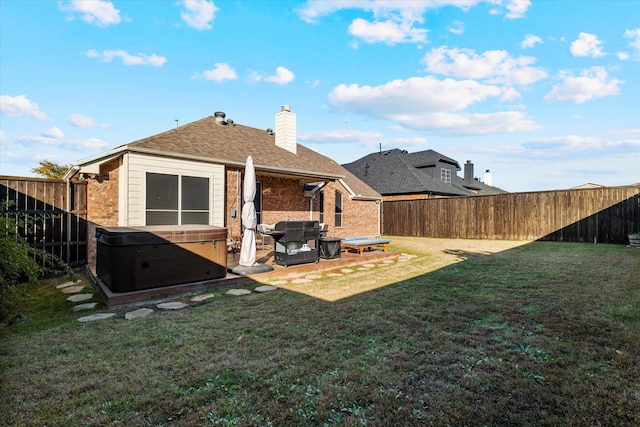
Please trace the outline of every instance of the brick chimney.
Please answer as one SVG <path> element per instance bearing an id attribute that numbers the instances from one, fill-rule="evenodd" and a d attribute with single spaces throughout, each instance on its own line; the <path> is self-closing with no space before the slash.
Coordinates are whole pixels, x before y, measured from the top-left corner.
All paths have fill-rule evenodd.
<path id="1" fill-rule="evenodd" d="M 286 105 L 282 105 L 281 112 L 277 113 L 275 119 L 275 142 L 276 146 L 280 147 L 295 154 L 296 154 L 296 141 L 297 137 L 296 132 L 296 115 L 290 111 L 290 106 Z"/>

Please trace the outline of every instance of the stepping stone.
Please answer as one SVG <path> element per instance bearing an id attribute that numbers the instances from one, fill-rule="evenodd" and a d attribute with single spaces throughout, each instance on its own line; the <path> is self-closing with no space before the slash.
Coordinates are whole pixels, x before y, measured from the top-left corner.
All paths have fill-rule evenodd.
<path id="1" fill-rule="evenodd" d="M 345 274 L 339 273 L 329 273 L 328 272 L 327 277 L 340 277 L 344 275 Z"/>
<path id="2" fill-rule="evenodd" d="M 77 319 L 77 321 L 82 322 L 88 322 L 98 320 L 104 320 L 112 317 L 116 315 L 116 313 L 97 313 L 91 315 L 82 317 Z"/>
<path id="3" fill-rule="evenodd" d="M 203 301 L 210 298 L 214 297 L 214 294 L 208 293 L 210 294 L 204 294 L 195 296 L 191 298 L 191 301 L 194 302 L 198 302 Z"/>
<path id="4" fill-rule="evenodd" d="M 251 293 L 251 291 L 246 289 L 231 289 L 225 293 L 229 295 L 239 296 L 243 295 L 247 295 Z"/>
<path id="5" fill-rule="evenodd" d="M 125 320 L 129 320 L 137 318 L 143 318 L 154 312 L 154 310 L 147 308 L 142 308 L 129 312 L 125 313 Z"/>
<path id="6" fill-rule="evenodd" d="M 371 269 L 367 267 L 366 267 L 358 267 L 357 270 L 362 271 L 366 271 Z"/>
<path id="7" fill-rule="evenodd" d="M 75 285 L 76 284 L 72 281 L 68 281 L 70 282 L 67 282 L 60 284 L 56 286 L 56 289 L 61 289 Z"/>
<path id="8" fill-rule="evenodd" d="M 310 283 L 312 280 L 304 278 L 298 278 L 300 279 L 295 279 L 290 283 L 299 284 Z"/>
<path id="9" fill-rule="evenodd" d="M 313 274 L 311 275 L 306 275 L 305 278 L 310 280 L 314 280 L 321 279 L 322 277 L 322 275 Z"/>
<path id="10" fill-rule="evenodd" d="M 91 302 L 93 303 L 89 303 L 81 304 L 77 305 L 72 308 L 73 311 L 78 311 L 94 309 L 96 307 L 97 303 L 98 302 Z"/>
<path id="11" fill-rule="evenodd" d="M 387 260 L 383 260 L 382 263 L 387 264 L 392 264 L 396 261 L 388 259 Z"/>
<path id="12" fill-rule="evenodd" d="M 188 304 L 181 302 L 169 302 L 165 303 L 160 303 L 155 306 L 160 309 L 170 310 L 174 310 L 181 309 L 188 306 Z"/>
<path id="13" fill-rule="evenodd" d="M 341 272 L 346 274 L 350 273 L 354 271 L 353 269 L 345 268 L 340 270 L 342 271 Z"/>
<path id="14" fill-rule="evenodd" d="M 369 264 L 364 264 L 363 267 L 368 268 L 373 268 L 377 266 L 375 264 L 371 264 L 367 263 Z"/>
<path id="15" fill-rule="evenodd" d="M 84 285 L 76 285 L 72 286 L 66 287 L 62 289 L 62 293 L 66 294 L 77 293 L 81 292 L 85 287 Z"/>
<path id="16" fill-rule="evenodd" d="M 267 292 L 274 291 L 278 289 L 276 286 L 263 285 L 256 288 L 255 289 L 256 292 L 258 292 L 262 293 Z"/>
<path id="17" fill-rule="evenodd" d="M 277 286 L 281 285 L 285 285 L 289 282 L 286 280 L 278 280 L 271 282 L 272 285 Z"/>
<path id="18" fill-rule="evenodd" d="M 77 294 L 71 296 L 67 298 L 67 301 L 74 302 L 78 302 L 85 301 L 89 300 L 93 298 L 93 294 Z"/>

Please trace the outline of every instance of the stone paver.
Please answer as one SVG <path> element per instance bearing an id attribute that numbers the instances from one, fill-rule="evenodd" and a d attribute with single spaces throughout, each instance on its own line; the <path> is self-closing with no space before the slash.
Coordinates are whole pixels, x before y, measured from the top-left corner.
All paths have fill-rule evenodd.
<path id="1" fill-rule="evenodd" d="M 327 277 L 340 277 L 345 275 L 342 273 L 329 273 L 328 272 Z"/>
<path id="2" fill-rule="evenodd" d="M 373 268 L 377 266 L 374 264 L 366 263 L 368 264 L 363 264 L 363 267 L 368 268 Z"/>
<path id="3" fill-rule="evenodd" d="M 238 296 L 247 295 L 251 293 L 251 291 L 246 289 L 230 289 L 230 290 L 226 292 L 226 294 L 231 295 Z"/>
<path id="4" fill-rule="evenodd" d="M 193 302 L 200 302 L 211 298 L 214 297 L 214 294 L 210 293 L 206 294 L 204 294 L 195 296 L 190 299 Z"/>
<path id="5" fill-rule="evenodd" d="M 390 259 L 385 259 L 387 260 L 383 260 L 382 263 L 387 264 L 391 264 L 395 263 L 395 261 Z"/>
<path id="6" fill-rule="evenodd" d="M 342 271 L 341 272 L 346 274 L 351 273 L 355 270 L 348 268 L 344 268 L 340 270 Z"/>
<path id="7" fill-rule="evenodd" d="M 170 310 L 174 310 L 181 309 L 188 306 L 188 304 L 181 302 L 168 302 L 164 303 L 160 303 L 155 306 L 160 309 Z"/>
<path id="8" fill-rule="evenodd" d="M 112 317 L 116 315 L 116 313 L 98 313 L 78 318 L 77 321 L 82 322 L 88 322 L 98 320 L 104 320 Z"/>
<path id="9" fill-rule="evenodd" d="M 322 277 L 322 275 L 314 274 L 309 274 L 311 275 L 306 275 L 305 278 L 310 280 L 314 280 L 321 279 Z"/>
<path id="10" fill-rule="evenodd" d="M 310 283 L 312 280 L 304 278 L 299 278 L 291 281 L 291 283 L 296 284 L 301 284 Z"/>
<path id="11" fill-rule="evenodd" d="M 56 286 L 56 289 L 61 289 L 75 285 L 75 282 L 71 281 L 70 281 L 68 282 L 67 282 L 60 284 Z"/>
<path id="12" fill-rule="evenodd" d="M 263 285 L 256 288 L 255 289 L 256 292 L 262 293 L 267 292 L 274 291 L 278 289 L 276 286 Z"/>
<path id="13" fill-rule="evenodd" d="M 73 286 L 69 286 L 62 289 L 62 293 L 67 294 L 76 293 L 80 293 L 86 287 L 83 285 L 75 285 Z"/>
<path id="14" fill-rule="evenodd" d="M 149 308 L 142 308 L 129 312 L 125 313 L 125 318 L 126 320 L 130 320 L 138 318 L 143 318 L 149 315 L 154 312 L 154 310 Z"/>
<path id="15" fill-rule="evenodd" d="M 270 282 L 272 285 L 277 286 L 281 285 L 285 285 L 289 282 L 286 280 L 277 280 Z"/>
<path id="16" fill-rule="evenodd" d="M 73 311 L 78 311 L 94 309 L 96 307 L 97 303 L 98 302 L 93 302 L 89 303 L 86 303 L 77 305 L 72 308 Z"/>
<path id="17" fill-rule="evenodd" d="M 89 293 L 87 294 L 79 294 L 73 295 L 67 298 L 67 301 L 74 302 L 78 302 L 85 301 L 89 300 L 93 298 L 93 294 Z"/>

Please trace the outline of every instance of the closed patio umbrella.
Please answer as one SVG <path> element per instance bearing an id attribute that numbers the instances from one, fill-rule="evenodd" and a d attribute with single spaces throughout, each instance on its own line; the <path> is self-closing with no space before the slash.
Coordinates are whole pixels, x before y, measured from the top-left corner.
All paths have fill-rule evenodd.
<path id="1" fill-rule="evenodd" d="M 245 168 L 245 174 L 243 186 L 243 204 L 241 217 L 244 230 L 241 245 L 241 249 L 239 263 L 241 266 L 250 267 L 256 265 L 256 236 L 257 220 L 254 202 L 256 191 L 256 179 L 255 170 L 252 157 L 248 155 Z"/>

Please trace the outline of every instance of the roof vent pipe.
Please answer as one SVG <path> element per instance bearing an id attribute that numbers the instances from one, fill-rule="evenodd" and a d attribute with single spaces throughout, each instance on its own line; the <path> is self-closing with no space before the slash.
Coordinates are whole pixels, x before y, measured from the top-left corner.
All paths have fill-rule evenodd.
<path id="1" fill-rule="evenodd" d="M 214 113 L 214 116 L 216 124 L 220 125 L 224 125 L 227 123 L 223 120 L 226 116 L 224 112 L 221 112 L 219 111 Z"/>
<path id="2" fill-rule="evenodd" d="M 492 174 L 490 170 L 488 169 L 487 169 L 484 174 L 484 184 L 489 185 L 487 186 L 492 186 Z"/>

